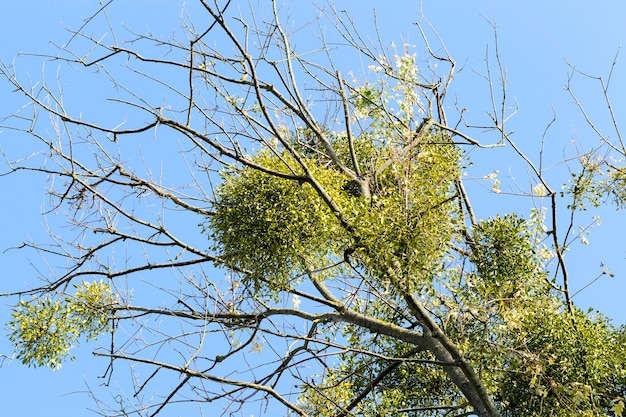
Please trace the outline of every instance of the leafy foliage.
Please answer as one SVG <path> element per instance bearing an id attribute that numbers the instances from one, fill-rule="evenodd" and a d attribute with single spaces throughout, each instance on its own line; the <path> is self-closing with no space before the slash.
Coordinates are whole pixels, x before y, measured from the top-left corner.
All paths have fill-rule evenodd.
<path id="1" fill-rule="evenodd" d="M 477 276 L 476 282 L 477 290 L 485 301 L 494 300 L 498 302 L 506 302 L 514 300 L 521 296 L 526 297 L 532 295 L 538 286 L 538 281 L 545 277 L 545 273 L 541 271 L 537 251 L 533 244 L 534 243 L 529 233 L 529 225 L 525 220 L 514 215 L 507 215 L 503 217 L 498 216 L 480 222 L 475 226 L 471 245 L 473 250 L 470 259 L 476 268 Z"/>
<path id="2" fill-rule="evenodd" d="M 577 211 L 597 206 L 610 199 L 623 208 L 625 174 L 619 163 L 591 154 L 580 157 L 581 166 L 560 195 L 570 197 L 568 231 L 556 231 L 557 196 L 544 176 L 544 161 L 536 165 L 513 143 L 504 125 L 510 116 L 505 92 L 497 96 L 488 64 L 486 76 L 493 109 L 488 111 L 492 124 L 479 129 L 498 133 L 500 146 L 509 143 L 531 174 L 527 195 L 535 202 L 551 201 L 552 229 L 545 227 L 543 209 L 477 218 L 465 187 L 464 166 L 473 150 L 490 147 L 471 137 L 471 127 L 461 107 L 455 127 L 446 118 L 448 87 L 455 75 L 455 62 L 426 41 L 428 71 L 419 72 L 413 46 L 370 48 L 343 18 L 337 28 L 345 43 L 355 48 L 360 58 L 371 61 L 367 78 L 346 80 L 332 61 L 330 43 L 322 45 L 328 62 L 316 63 L 317 52 L 297 53 L 278 18 L 284 13 L 272 2 L 272 13 L 246 18 L 201 1 L 212 22 L 196 33 L 195 25 L 185 22 L 189 42 L 179 43 L 147 35 L 106 47 L 102 39 L 92 39 L 97 59 L 55 57 L 72 65 L 93 65 L 115 78 L 104 63 L 121 53 L 128 58 L 125 67 L 182 101 L 163 105 L 125 87 L 112 90 L 131 94 L 109 100 L 133 108 L 133 127 L 106 127 L 71 116 L 47 84 L 42 84 L 46 102 L 1 67 L 0 72 L 35 104 L 30 127 L 22 130 L 44 142 L 49 161 L 41 167 L 15 164 L 15 171 L 26 169 L 51 175 L 52 211 L 67 208 L 76 238 L 54 238 L 54 251 L 43 245 L 36 249 L 68 259 L 66 275 L 15 307 L 8 331 L 23 364 L 58 368 L 81 338 L 96 339 L 113 319 L 122 326 L 127 319 L 139 327 L 102 356 L 133 363 L 133 400 L 141 401 L 149 384 L 160 384 L 166 370 L 180 376 L 167 395 L 154 395 L 158 404 L 134 408 L 157 414 L 169 403 L 227 401 L 223 413 L 244 413 L 248 400 L 278 403 L 297 415 L 373 417 L 383 415 L 426 416 L 470 415 L 514 417 L 622 415 L 626 390 L 626 332 L 601 315 L 576 309 L 570 302 L 563 259 Z M 186 142 L 182 166 L 189 170 L 188 184 L 171 185 L 155 180 L 147 153 L 143 172 L 121 137 L 141 138 L 148 130 L 158 136 L 167 128 Z M 77 276 L 128 277 L 129 285 L 147 285 L 133 276 L 157 270 L 176 273 L 176 283 L 148 282 L 173 302 L 153 306 L 121 304 L 107 283 L 78 283 L 72 296 L 57 292 Z M 38 132 L 37 116 L 48 113 L 65 128 L 53 140 Z M 170 50 L 160 59 L 138 50 L 149 40 Z M 184 73 L 184 88 L 163 78 L 165 65 Z M 506 190 L 496 170 L 485 177 L 495 195 Z M 201 223 L 201 246 L 186 241 Z M 156 328 L 135 320 L 139 316 L 160 318 Z M 116 249 L 144 257 L 115 258 Z M 498 64 L 503 91 L 507 84 L 503 67 Z M 127 414 L 122 401 L 113 415 Z M 182 219 L 191 219 L 192 227 L 179 226 Z M 146 114 L 154 120 L 141 126 Z M 282 390 L 287 383 L 300 389 Z M 226 277 L 215 281 L 213 272 Z"/>
<path id="3" fill-rule="evenodd" d="M 569 315 L 560 310 L 530 309 L 519 314 L 516 322 L 511 328 L 512 337 L 508 348 L 510 352 L 503 360 L 498 392 L 504 416 L 517 416 L 521 414 L 532 416 L 568 416 L 575 415 L 586 416 L 609 415 L 615 399 L 623 397 L 626 372 L 623 366 L 626 354 L 623 342 L 625 330 L 613 328 L 605 317 L 589 315 L 575 309 L 576 327 L 572 328 Z"/>
<path id="4" fill-rule="evenodd" d="M 327 267 L 342 259 L 344 251 L 352 252 L 358 264 L 381 281 L 395 280 L 394 287 L 400 291 L 413 291 L 436 275 L 458 225 L 455 181 L 460 177 L 461 152 L 444 132 L 429 127 L 429 119 L 421 119 L 417 113 L 422 104 L 415 90 L 417 78 L 414 55 L 396 56 L 397 72 L 395 78 L 381 77 L 377 82 L 354 88 L 354 110 L 357 118 L 363 118 L 367 128 L 360 134 L 349 138 L 346 132 L 326 132 L 327 146 L 310 129 L 298 128 L 292 132 L 289 142 L 293 148 L 279 151 L 264 149 L 252 157 L 253 163 L 286 176 L 295 176 L 301 179 L 288 179 L 247 166 L 222 171 L 222 182 L 215 194 L 214 213 L 206 227 L 215 248 L 228 263 L 249 272 L 257 285 L 271 281 L 275 290 L 303 274 L 307 263 L 312 270 Z M 332 213 L 320 194 L 324 190 L 341 212 Z M 304 164 L 323 190 L 315 190 L 300 164 Z M 359 180 L 346 175 L 346 169 L 362 172 Z M 359 189 L 367 183 L 367 194 Z M 333 150 L 333 156 L 326 150 L 329 145 Z M 300 163 L 291 153 L 297 152 Z M 399 105 L 397 112 L 389 107 Z"/>
<path id="5" fill-rule="evenodd" d="M 536 254 L 531 224 L 516 216 L 509 215 L 485 220 L 475 226 L 471 245 L 474 249 L 470 257 L 476 271 L 468 271 L 464 279 L 452 270 L 440 277 L 449 289 L 448 293 L 422 300 L 435 315 L 443 318 L 443 329 L 460 346 L 477 369 L 503 416 L 585 416 L 610 415 L 612 408 L 619 409 L 626 382 L 624 329 L 613 327 L 605 317 L 575 310 L 575 327 L 560 295 L 540 268 L 541 260 Z M 411 346 L 388 337 L 371 335 L 352 326 L 344 326 L 343 333 L 355 351 L 342 354 L 340 362 L 320 375 L 320 383 L 307 385 L 301 399 L 312 416 L 331 416 L 341 412 L 367 416 L 403 414 L 408 415 L 435 416 L 466 407 L 463 398 L 439 367 L 428 365 L 435 359 L 426 352 L 411 351 Z M 387 294 L 376 300 L 362 300 L 360 312 L 407 327 L 414 325 L 409 317 L 388 306 L 398 304 Z"/>
<path id="6" fill-rule="evenodd" d="M 207 230 L 227 263 L 250 272 L 246 277 L 257 288 L 268 288 L 275 293 L 295 284 L 307 271 L 318 270 L 326 277 L 336 277 L 342 272 L 332 267 L 347 259 L 358 275 L 378 288 L 377 297 L 354 300 L 356 310 L 367 316 L 408 328 L 420 325 L 399 309 L 406 294 L 418 294 L 425 307 L 442 320 L 443 330 L 470 360 L 504 416 L 592 415 L 600 410 L 608 411 L 623 393 L 624 371 L 616 371 L 626 360 L 624 349 L 618 345 L 622 330 L 614 329 L 604 317 L 593 318 L 577 310 L 573 320 L 565 306 L 562 295 L 546 275 L 545 261 L 553 256 L 541 241 L 545 233 L 540 212 L 533 212 L 530 222 L 514 213 L 478 221 L 468 232 L 460 219 L 456 182 L 461 177 L 461 153 L 444 132 L 431 128 L 418 137 L 419 127 L 429 121 L 417 122 L 421 99 L 411 92 L 417 75 L 413 56 L 397 57 L 395 78 L 381 76 L 378 81 L 355 88 L 354 104 L 356 117 L 367 121 L 369 128 L 351 139 L 344 133 L 326 133 L 337 156 L 333 158 L 309 129 L 297 129 L 289 140 L 303 161 L 298 164 L 287 149 L 276 153 L 265 149 L 251 158 L 255 164 L 300 179 L 287 179 L 246 166 L 224 172 Z M 353 350 L 339 355 L 338 363 L 318 376 L 319 381 L 305 385 L 299 402 L 311 416 L 329 416 L 344 412 L 370 416 L 399 414 L 433 416 L 467 407 L 459 390 L 449 380 L 432 355 L 391 337 L 373 334 L 358 326 L 344 324 L 338 328 Z M 360 183 L 347 175 L 341 166 L 366 169 L 362 178 L 370 178 L 371 199 L 364 198 Z M 323 202 L 322 191 L 332 199 L 347 225 Z M 391 103 L 399 105 L 398 118 L 389 118 Z M 305 166 L 322 189 L 315 189 L 305 174 Z M 467 246 L 467 251 L 451 251 L 456 245 Z"/>
<path id="7" fill-rule="evenodd" d="M 571 198 L 571 202 L 568 207 L 573 210 L 585 210 L 589 207 L 597 208 L 604 203 L 609 202 L 613 203 L 617 208 L 622 209 L 626 206 L 626 168 L 622 165 L 624 161 L 623 159 L 616 161 L 607 161 L 606 159 L 594 154 L 586 154 L 579 157 L 580 170 L 570 174 L 571 178 L 564 186 L 564 190 L 561 195 L 567 195 Z"/>
<path id="8" fill-rule="evenodd" d="M 107 329 L 110 317 L 109 313 L 115 302 L 115 298 L 108 285 L 101 281 L 90 283 L 84 282 L 75 286 L 75 294 L 62 299 L 40 298 L 36 297 L 28 301 L 20 301 L 13 311 L 11 320 L 8 324 L 10 333 L 9 338 L 16 346 L 17 356 L 23 364 L 38 366 L 46 366 L 55 369 L 60 368 L 63 362 L 68 356 L 70 351 L 79 341 L 81 336 L 91 339 L 96 339 L 101 333 Z"/>
<path id="9" fill-rule="evenodd" d="M 208 228 L 212 240 L 228 264 L 250 272 L 246 279 L 258 289 L 265 287 L 275 291 L 284 288 L 305 272 L 305 265 L 313 265 L 317 268 L 323 268 L 327 258 L 333 259 L 340 255 L 341 247 L 346 244 L 347 237 L 343 234 L 338 220 L 317 195 L 309 183 L 282 178 L 253 169 L 244 168 L 223 172 L 223 182 L 216 192 L 215 215 L 210 218 Z M 349 200 L 348 194 L 341 190 L 347 179 L 336 172 L 311 164 L 319 180 L 333 193 L 333 197 L 347 204 Z M 298 166 L 287 154 L 275 155 L 265 152 L 255 156 L 254 162 L 286 174 L 299 170 Z"/>

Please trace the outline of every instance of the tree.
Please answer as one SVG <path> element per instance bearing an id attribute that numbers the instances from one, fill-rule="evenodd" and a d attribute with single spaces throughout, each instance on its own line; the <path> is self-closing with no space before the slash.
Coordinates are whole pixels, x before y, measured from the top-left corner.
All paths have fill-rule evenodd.
<path id="1" fill-rule="evenodd" d="M 491 126 L 471 126 L 460 109 L 455 123 L 449 123 L 447 95 L 457 67 L 442 44 L 434 48 L 426 35 L 427 27 L 418 26 L 430 64 L 420 69 L 413 47 L 370 43 L 347 17 L 331 7 L 320 10 L 320 28 L 335 27 L 341 54 L 352 54 L 368 64 L 368 74 L 351 74 L 338 59 L 339 54 L 323 36 L 312 54 L 294 47 L 297 34 L 289 32 L 287 12 L 270 1 L 241 12 L 228 1 L 218 5 L 201 0 L 184 24 L 184 41 L 136 33 L 125 43 L 116 33 L 110 45 L 83 29 L 72 36 L 85 44 L 66 45 L 53 60 L 106 75 L 114 90 L 113 104 L 92 114 L 74 111 L 45 79 L 31 88 L 6 64 L 1 73 L 30 102 L 6 125 L 42 141 L 46 161 L 33 158 L 10 164 L 10 172 L 33 171 L 50 176 L 50 213 L 62 213 L 73 228 L 51 233 L 52 242 L 22 245 L 66 262 L 61 273 L 45 277 L 41 286 L 10 295 L 20 296 L 8 326 L 18 359 L 29 365 L 58 367 L 82 337 L 104 341 L 94 354 L 108 360 L 107 381 L 120 362 L 130 364 L 133 395 L 112 406 L 101 403 L 102 415 L 153 415 L 182 402 L 222 404 L 224 414 L 244 413 L 255 403 L 260 413 L 310 416 L 446 415 L 515 416 L 621 415 L 626 388 L 626 335 L 599 314 L 581 311 L 572 303 L 564 254 L 577 211 L 611 197 L 621 206 L 623 169 L 599 153 L 587 153 L 562 194 L 515 144 L 504 125 L 515 111 L 506 100 L 506 77 L 496 54 L 498 76 L 487 75 L 492 100 L 503 104 L 490 110 Z M 512 147 L 530 172 L 532 185 L 526 195 L 547 202 L 527 215 L 518 211 L 478 220 L 463 178 L 472 148 Z M 144 403 L 143 392 L 162 383 L 170 389 Z M 569 227 L 556 228 L 560 212 L 568 215 Z M 131 79 L 117 74 L 119 64 L 130 72 Z M 614 154 L 626 155 L 624 148 L 611 143 Z M 108 11 L 105 6 L 90 22 Z"/>

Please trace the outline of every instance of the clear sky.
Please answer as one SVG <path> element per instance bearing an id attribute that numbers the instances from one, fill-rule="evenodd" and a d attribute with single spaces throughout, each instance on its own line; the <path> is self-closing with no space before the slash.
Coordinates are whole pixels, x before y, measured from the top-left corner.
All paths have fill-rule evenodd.
<path id="1" fill-rule="evenodd" d="M 371 29 L 373 9 L 377 8 L 377 21 L 386 41 L 419 41 L 419 34 L 412 22 L 419 20 L 421 11 L 434 26 L 453 56 L 464 69 L 459 75 L 454 91 L 462 105 L 470 109 L 482 106 L 486 98 L 477 73 L 484 72 L 486 47 L 493 48 L 494 39 L 491 24 L 496 23 L 501 61 L 507 68 L 511 96 L 517 101 L 519 112 L 511 122 L 515 140 L 532 158 L 536 157 L 543 131 L 556 112 L 557 118 L 547 137 L 548 160 L 556 162 L 573 153 L 572 140 L 592 145 L 597 138 L 586 125 L 564 88 L 568 78 L 568 62 L 591 74 L 606 76 L 621 43 L 626 39 L 626 4 L 620 0 L 597 1 L 565 0 L 510 2 L 491 0 L 474 1 L 460 0 L 415 1 L 396 0 L 385 2 L 370 0 L 336 0 L 337 9 L 347 9 L 363 31 Z M 107 363 L 93 359 L 87 345 L 75 351 L 77 361 L 67 363 L 58 371 L 27 368 L 16 362 L 0 361 L 0 400 L 3 415 L 15 417 L 25 416 L 76 417 L 90 415 L 86 409 L 94 405 L 86 393 L 87 386 L 95 388 L 103 382 L 98 377 L 103 374 Z M 0 26 L 0 59 L 37 80 L 42 71 L 42 59 L 17 57 L 19 52 L 54 53 L 54 45 L 64 44 L 70 38 L 66 28 L 76 29 L 100 7 L 98 2 L 81 0 L 5 1 Z M 611 269 L 616 278 L 603 277 L 576 296 L 575 301 L 583 307 L 593 306 L 619 324 L 626 323 L 626 311 L 623 306 L 626 283 L 625 213 L 616 213 L 609 207 L 599 211 L 603 223 L 589 235 L 590 245 L 568 252 L 573 293 L 584 287 L 599 274 L 601 261 Z M 22 241 L 44 237 L 46 224 L 40 213 L 44 198 L 45 179 L 30 175 L 0 177 L 2 200 L 0 207 L 0 250 L 19 245 Z M 112 15 L 138 31 L 148 30 L 168 34 L 177 23 L 183 1 L 133 0 L 124 2 L 123 12 Z M 23 251 L 0 251 L 0 293 L 33 283 L 37 274 Z M 510 169 L 509 153 L 478 155 L 474 175 L 483 176 L 497 168 L 503 177 L 525 178 L 526 173 Z M 618 119 L 626 127 L 626 105 L 623 93 L 626 80 L 626 56 L 619 57 L 613 80 L 612 98 Z M 608 131 L 599 85 L 581 80 L 576 85 L 581 98 Z M 72 90 L 72 78 L 60 80 L 73 92 L 64 98 L 76 107 L 89 110 L 91 94 L 107 94 L 102 91 L 92 91 L 90 85 Z M 0 120 L 22 105 L 22 98 L 12 93 L 9 84 L 0 80 Z M 18 149 L 26 155 L 34 150 L 23 138 L 5 130 L 0 133 L 0 147 L 14 154 Z M 310 8 L 302 6 L 308 1 L 285 0 L 292 10 L 292 18 L 301 24 L 311 19 Z M 492 214 L 500 208 L 487 201 L 475 203 L 480 215 Z M 0 303 L 0 322 L 8 321 L 7 299 Z M 0 338 L 0 353 L 10 356 L 12 351 L 6 339 Z M 54 71 L 55 63 L 46 63 L 46 71 Z M 163 416 L 177 416 L 174 407 Z M 345 68 L 358 73 L 362 68 Z M 0 173 L 7 168 L 0 164 Z"/>

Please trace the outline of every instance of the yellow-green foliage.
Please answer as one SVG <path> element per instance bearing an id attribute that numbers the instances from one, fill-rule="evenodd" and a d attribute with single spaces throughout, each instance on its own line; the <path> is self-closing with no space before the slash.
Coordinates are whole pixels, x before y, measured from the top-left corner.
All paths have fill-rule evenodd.
<path id="1" fill-rule="evenodd" d="M 250 278 L 258 288 L 269 285 L 273 289 L 283 288 L 293 279 L 304 272 L 303 264 L 322 266 L 325 257 L 333 258 L 338 255 L 345 237 L 336 217 L 322 201 L 310 184 L 273 176 L 254 169 L 245 167 L 223 172 L 223 182 L 216 191 L 215 215 L 211 217 L 209 224 L 211 235 L 227 264 L 251 272 Z M 300 171 L 294 160 L 285 154 L 279 157 L 268 152 L 261 152 L 254 158 L 257 163 L 280 172 L 289 173 L 286 163 Z M 338 191 L 346 180 L 342 175 L 311 164 L 311 168 L 320 182 L 340 201 Z"/>
<path id="2" fill-rule="evenodd" d="M 20 301 L 13 310 L 12 319 L 8 324 L 10 332 L 9 339 L 15 344 L 17 357 L 23 364 L 38 366 L 47 366 L 54 369 L 59 368 L 73 346 L 79 343 L 80 337 L 84 336 L 88 339 L 94 339 L 101 333 L 106 330 L 110 316 L 109 313 L 115 301 L 115 297 L 111 291 L 109 285 L 101 281 L 90 283 L 84 282 L 75 286 L 75 294 L 62 299 L 54 300 L 50 298 L 34 298 L 29 301 Z"/>
<path id="3" fill-rule="evenodd" d="M 427 407 L 418 414 L 425 417 L 439 415 L 435 410 L 431 413 L 425 410 L 433 404 L 433 393 L 436 393 L 436 402 L 440 404 L 452 404 L 462 401 L 461 396 L 451 386 L 447 377 L 440 367 L 427 365 L 423 362 L 434 359 L 426 353 L 419 353 L 412 357 L 410 361 L 392 363 L 370 355 L 351 352 L 342 355 L 336 367 L 326 368 L 324 374 L 303 387 L 300 399 L 301 408 L 311 417 L 326 417 L 344 415 L 366 416 L 370 417 L 404 415 L 408 409 Z M 384 355 L 400 357 L 408 347 L 404 344 L 395 342 L 385 337 L 371 339 L 365 346 L 353 342 L 352 346 L 355 350 L 362 349 L 366 351 L 380 352 Z M 364 399 L 355 404 L 351 403 L 362 394 L 376 379 L 381 379 Z"/>
<path id="4" fill-rule="evenodd" d="M 286 179 L 247 167 L 222 172 L 223 181 L 216 191 L 215 214 L 210 218 L 208 229 L 217 249 L 227 264 L 250 272 L 249 277 L 258 288 L 268 285 L 274 290 L 282 288 L 304 272 L 305 263 L 309 268 L 320 268 L 337 262 L 349 246 L 355 249 L 354 259 L 376 278 L 395 281 L 398 291 L 414 290 L 414 284 L 431 277 L 439 269 L 456 225 L 456 208 L 453 184 L 459 173 L 459 153 L 453 145 L 441 142 L 445 137 L 432 132 L 414 149 L 404 151 L 383 149 L 359 137 L 357 148 L 363 165 L 372 169 L 372 199 L 361 196 L 357 185 L 328 160 L 322 159 L 317 155 L 302 156 L 312 175 L 339 208 L 349 226 L 344 226 L 309 182 Z M 302 170 L 286 152 L 278 155 L 263 151 L 254 157 L 254 162 L 276 171 L 301 174 Z M 342 158 L 347 158 L 346 145 L 337 135 L 335 145 Z M 376 172 L 377 167 L 385 167 L 381 172 Z"/>
<path id="5" fill-rule="evenodd" d="M 438 278 L 447 289 L 433 297 L 422 297 L 425 307 L 442 319 L 442 328 L 476 370 L 503 416 L 551 417 L 621 415 L 626 377 L 626 328 L 616 328 L 603 316 L 574 309 L 575 327 L 561 295 L 547 279 L 533 229 L 538 226 L 514 215 L 504 215 L 480 221 L 472 232 L 472 255 L 461 262 L 467 270 L 451 267 Z M 360 352 L 372 352 L 389 357 L 402 357 L 412 348 L 393 338 L 373 334 L 355 326 L 347 325 L 342 328 L 342 334 L 354 350 L 339 355 L 340 360 L 332 367 L 326 368 L 319 382 L 305 386 L 301 396 L 302 407 L 313 416 L 333 416 L 339 414 L 378 377 L 385 375 L 352 412 L 362 416 L 397 415 L 403 410 L 464 403 L 462 395 L 450 382 L 439 366 L 429 366 L 423 362 L 433 358 L 424 352 L 414 353 L 407 362 L 390 362 Z M 402 302 L 390 295 L 385 299 L 364 299 L 354 302 L 353 307 L 363 314 L 406 327 L 412 325 L 409 319 L 392 307 Z M 446 414 L 441 410 L 419 411 L 419 416 L 438 416 Z"/>
<path id="6" fill-rule="evenodd" d="M 474 315 L 460 316 L 447 328 L 448 334 L 463 351 L 481 377 L 503 417 L 520 417 L 619 416 L 622 409 L 626 371 L 626 335 L 623 329 L 615 329 L 606 318 L 575 309 L 576 330 L 572 326 L 569 314 L 554 298 L 551 303 L 541 298 L 536 306 L 526 305 L 527 309 L 506 311 L 507 320 L 485 319 Z M 356 415 L 371 417 L 402 414 L 401 410 L 425 408 L 419 416 L 440 416 L 446 414 L 441 410 L 426 411 L 430 406 L 464 404 L 462 394 L 450 382 L 439 366 L 429 366 L 425 361 L 434 359 L 423 352 L 416 353 L 405 362 L 392 362 L 359 352 L 371 352 L 398 358 L 411 348 L 391 338 L 362 333 L 350 338 L 350 346 L 355 350 L 339 355 L 340 359 L 336 365 L 325 369 L 319 379 L 304 386 L 300 399 L 301 407 L 312 416 L 336 416 L 369 387 L 371 382 L 385 374 L 375 388 L 351 411 Z M 389 321 L 394 317 L 383 313 L 374 315 Z M 493 314 L 497 314 L 498 304 L 493 304 Z M 375 299 L 367 304 L 376 304 Z M 374 310 L 368 306 L 368 313 Z"/>
<path id="7" fill-rule="evenodd" d="M 579 161 L 582 167 L 579 171 L 571 173 L 570 181 L 563 186 L 562 196 L 568 194 L 571 198 L 571 202 L 567 207 L 571 209 L 585 210 L 590 206 L 596 208 L 608 200 L 615 204 L 617 208 L 622 209 L 626 206 L 626 168 L 623 164 L 623 159 L 607 163 L 605 159 L 591 154 L 580 155 Z"/>
<path id="8" fill-rule="evenodd" d="M 476 268 L 478 275 L 476 282 L 481 297 L 485 300 L 506 300 L 523 294 L 533 294 L 537 287 L 537 281 L 544 277 L 544 273 L 540 270 L 539 253 L 538 248 L 533 247 L 530 226 L 524 219 L 512 214 L 503 216 L 498 216 L 479 222 L 474 228 L 471 261 Z"/>
<path id="9" fill-rule="evenodd" d="M 352 88 L 349 100 L 360 130 L 349 139 L 345 132 L 325 132 L 325 141 L 309 128 L 295 128 L 290 135 L 291 148 L 304 163 L 341 213 L 333 213 L 310 183 L 284 179 L 246 166 L 222 172 L 223 181 L 215 195 L 215 212 L 206 225 L 210 237 L 226 265 L 245 270 L 257 289 L 268 285 L 273 290 L 279 290 L 303 273 L 305 264 L 310 268 L 326 267 L 342 259 L 345 250 L 351 253 L 351 260 L 373 279 L 391 283 L 398 292 L 413 291 L 431 282 L 441 269 L 456 231 L 460 228 L 454 181 L 460 177 L 461 153 L 446 133 L 432 128 L 417 129 L 424 121 L 422 99 L 416 86 L 422 81 L 416 67 L 414 53 L 394 56 L 395 69 L 391 74 L 378 67 L 371 68 L 377 80 Z M 303 170 L 286 149 L 278 154 L 262 149 L 253 159 L 256 164 L 287 174 L 303 175 Z M 359 183 L 345 174 L 343 166 L 361 174 L 361 181 L 368 181 L 371 195 L 362 196 Z M 330 144 L 334 152 L 327 152 Z"/>
<path id="10" fill-rule="evenodd" d="M 624 392 L 626 350 L 624 330 L 615 329 L 606 318 L 600 315 L 586 314 L 576 308 L 574 312 L 577 327 L 573 328 L 569 313 L 563 310 L 546 308 L 520 311 L 510 330 L 509 353 L 505 355 L 499 370 L 498 392 L 503 416 L 514 417 L 522 414 L 529 417 L 558 416 L 591 416 L 606 415 Z"/>
<path id="11" fill-rule="evenodd" d="M 441 269 L 458 225 L 457 203 L 455 196 L 454 182 L 459 176 L 460 154 L 454 146 L 446 143 L 444 135 L 433 132 L 414 150 L 404 154 L 390 155 L 392 164 L 377 176 L 375 190 L 377 198 L 371 209 L 357 215 L 353 219 L 358 228 L 363 246 L 363 263 L 376 277 L 396 280 L 395 287 L 402 291 L 411 291 L 430 282 Z"/>
<path id="12" fill-rule="evenodd" d="M 585 313 L 574 307 L 573 318 L 563 299 L 563 295 L 549 282 L 546 273 L 542 268 L 542 254 L 532 230 L 535 225 L 514 215 L 494 217 L 480 222 L 474 227 L 471 260 L 477 271 L 467 273 L 466 284 L 455 293 L 459 310 L 445 328 L 448 334 L 468 355 L 504 416 L 593 416 L 606 415 L 623 394 L 626 354 L 623 328 L 614 328 L 604 316 Z"/>

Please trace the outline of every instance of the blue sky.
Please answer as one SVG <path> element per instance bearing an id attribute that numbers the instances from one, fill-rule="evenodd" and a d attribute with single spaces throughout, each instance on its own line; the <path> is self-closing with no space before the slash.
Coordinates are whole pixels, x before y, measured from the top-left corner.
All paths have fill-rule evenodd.
<path id="1" fill-rule="evenodd" d="M 621 42 L 626 41 L 626 5 L 621 1 L 600 1 L 591 6 L 587 1 L 531 1 L 522 2 L 447 0 L 416 2 L 397 0 L 384 4 L 377 1 L 336 0 L 337 9 L 346 8 L 364 31 L 371 30 L 373 10 L 377 6 L 377 20 L 385 41 L 418 42 L 419 34 L 411 23 L 420 19 L 420 10 L 436 29 L 451 54 L 464 69 L 458 76 L 454 93 L 478 120 L 485 115 L 480 113 L 487 98 L 479 73 L 484 72 L 486 48 L 493 54 L 493 32 L 491 24 L 496 23 L 502 63 L 507 67 L 510 94 L 517 102 L 520 111 L 511 122 L 515 140 L 532 158 L 536 157 L 544 130 L 556 111 L 557 121 L 547 135 L 546 159 L 555 163 L 574 153 L 572 140 L 591 146 L 597 138 L 587 126 L 565 89 L 569 71 L 568 62 L 591 74 L 606 76 Z M 0 361 L 0 401 L 6 416 L 85 416 L 93 403 L 86 394 L 87 385 L 96 389 L 107 363 L 93 359 L 88 345 L 76 350 L 77 361 L 65 364 L 61 370 L 27 368 L 16 362 Z M 36 57 L 17 58 L 19 52 L 54 53 L 54 45 L 66 43 L 70 36 L 65 28 L 79 29 L 83 18 L 94 13 L 99 7 L 98 2 L 53 0 L 47 1 L 22 0 L 3 4 L 0 57 L 6 63 L 15 62 L 18 71 L 29 74 L 34 81 L 42 74 L 42 60 Z M 615 273 L 615 278 L 603 277 L 576 296 L 575 301 L 583 307 L 593 306 L 619 324 L 626 323 L 623 301 L 626 290 L 626 257 L 624 213 L 617 213 L 610 207 L 598 211 L 603 224 L 593 230 L 587 246 L 574 248 L 568 253 L 573 292 L 586 286 L 597 276 L 602 262 Z M 1 229 L 0 250 L 15 246 L 26 240 L 44 237 L 46 225 L 40 213 L 44 200 L 45 179 L 32 175 L 0 177 L 3 200 L 0 210 Z M 111 16 L 140 31 L 147 30 L 167 34 L 175 30 L 182 2 L 133 0 L 124 2 L 123 12 Z M 1 279 L 0 292 L 34 284 L 36 274 L 26 253 L 19 251 L 0 252 Z M 474 175 L 483 176 L 497 168 L 504 182 L 528 176 L 512 162 L 509 150 L 499 150 L 494 153 L 475 153 Z M 90 105 L 92 96 L 107 95 L 107 91 L 97 91 L 99 84 L 85 84 L 78 78 L 60 78 L 68 91 L 66 103 L 90 116 L 94 110 Z M 599 85 L 578 78 L 575 83 L 577 93 L 604 129 L 609 130 Z M 623 125 L 626 106 L 622 93 L 626 82 L 626 58 L 620 57 L 614 75 L 612 100 L 618 119 Z M 5 131 L 0 134 L 0 147 L 14 154 L 18 151 L 26 155 L 35 150 L 24 137 Z M 7 84 L 0 82 L 0 119 L 16 110 L 23 103 Z M 310 10 L 299 1 L 284 1 L 291 7 L 294 23 L 303 24 L 311 19 Z M 474 202 L 480 215 L 489 215 L 500 209 L 498 199 Z M 6 305 L 10 300 L 1 300 L 0 321 L 8 321 Z M 0 353 L 10 355 L 12 350 L 5 339 L 0 339 Z M 562 175 L 566 167 L 561 166 L 554 169 L 554 176 Z M 55 72 L 55 62 L 46 64 L 47 72 Z M 362 68 L 345 68 L 358 74 Z M 174 408 L 164 415 L 177 415 Z"/>

